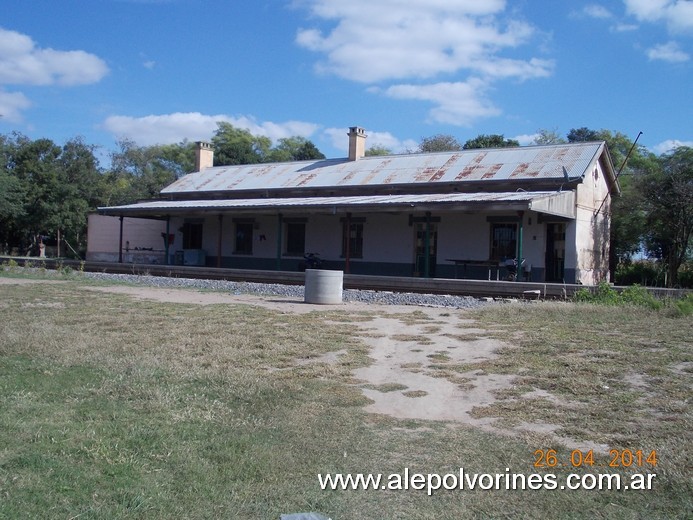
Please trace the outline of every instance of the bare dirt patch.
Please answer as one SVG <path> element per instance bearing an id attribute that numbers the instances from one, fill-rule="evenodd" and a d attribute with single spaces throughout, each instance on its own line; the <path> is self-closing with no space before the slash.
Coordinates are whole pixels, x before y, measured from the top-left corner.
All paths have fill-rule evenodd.
<path id="1" fill-rule="evenodd" d="M 360 318 L 348 321 L 361 329 L 360 339 L 370 347 L 371 364 L 353 371 L 353 382 L 371 402 L 365 409 L 369 412 L 397 418 L 457 422 L 508 435 L 524 433 L 552 436 L 559 426 L 540 422 L 514 425 L 503 424 L 495 417 L 475 417 L 472 412 L 476 408 L 490 405 L 498 401 L 498 395 L 512 388 L 517 375 L 487 373 L 482 370 L 460 371 L 456 367 L 497 358 L 496 351 L 509 345 L 494 338 L 483 336 L 489 331 L 479 327 L 476 321 L 468 319 L 463 311 L 438 308 L 369 304 L 348 302 L 338 305 L 313 305 L 294 298 L 196 291 L 184 289 L 121 286 L 93 287 L 83 289 L 129 295 L 135 298 L 164 302 L 203 305 L 233 304 L 254 305 L 287 314 L 323 313 L 328 321 L 342 321 L 342 314 Z M 296 364 L 337 363 L 344 352 L 334 352 L 329 355 L 303 360 L 296 360 Z M 562 436 L 561 441 L 577 445 Z"/>

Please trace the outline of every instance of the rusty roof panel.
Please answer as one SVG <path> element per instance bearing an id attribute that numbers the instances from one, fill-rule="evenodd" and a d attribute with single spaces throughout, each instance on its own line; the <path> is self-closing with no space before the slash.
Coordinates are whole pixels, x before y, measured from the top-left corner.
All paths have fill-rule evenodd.
<path id="1" fill-rule="evenodd" d="M 453 152 L 364 157 L 356 161 L 339 159 L 231 166 L 220 166 L 189 174 L 162 190 L 162 194 L 218 192 L 229 191 L 302 188 L 306 189 L 339 186 L 369 186 L 406 184 L 461 183 L 471 181 L 484 181 L 563 178 L 566 172 L 570 178 L 581 178 L 604 147 L 603 142 L 596 142 L 481 150 L 465 150 Z"/>

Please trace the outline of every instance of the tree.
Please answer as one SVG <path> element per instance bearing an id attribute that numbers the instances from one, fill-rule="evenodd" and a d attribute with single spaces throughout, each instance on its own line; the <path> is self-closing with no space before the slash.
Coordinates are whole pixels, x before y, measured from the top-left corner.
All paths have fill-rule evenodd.
<path id="1" fill-rule="evenodd" d="M 237 128 L 227 122 L 217 122 L 218 127 L 212 139 L 212 143 L 215 150 L 214 162 L 216 166 L 227 165 L 255 164 L 259 163 L 266 162 L 268 157 L 271 146 L 271 141 L 268 137 L 262 136 L 254 136 L 248 130 Z"/>
<path id="2" fill-rule="evenodd" d="M 576 129 L 571 129 L 567 135 L 568 142 L 572 143 L 577 142 L 583 142 L 596 141 L 600 140 L 598 132 L 589 129 L 585 127 L 583 127 Z"/>
<path id="3" fill-rule="evenodd" d="M 665 262 L 667 269 L 667 286 L 672 287 L 676 285 L 679 268 L 686 258 L 691 244 L 691 235 L 693 231 L 693 147 L 680 147 L 670 153 L 660 156 L 661 170 L 646 176 L 642 183 L 643 196 L 647 213 L 647 232 L 645 238 L 645 243 L 648 251 Z"/>
<path id="4" fill-rule="evenodd" d="M 56 216 L 64 202 L 60 181 L 58 163 L 61 148 L 48 139 L 39 139 L 35 141 L 24 141 L 20 143 L 14 154 L 12 171 L 21 184 L 24 195 L 22 217 L 17 220 L 19 246 L 25 255 L 38 246 L 41 236 L 48 235 L 54 236 L 59 228 L 59 220 Z"/>
<path id="5" fill-rule="evenodd" d="M 108 175 L 108 190 L 104 195 L 108 205 L 130 203 L 142 199 L 149 199 L 158 197 L 161 190 L 183 175 L 194 170 L 195 145 L 185 141 L 179 144 L 157 145 L 141 147 L 131 140 L 123 139 L 117 143 L 119 150 L 111 154 L 111 169 Z"/>
<path id="6" fill-rule="evenodd" d="M 382 145 L 377 144 L 368 148 L 365 152 L 365 156 L 379 156 L 392 155 L 392 150 Z"/>
<path id="7" fill-rule="evenodd" d="M 450 135 L 444 134 L 438 134 L 431 137 L 423 137 L 419 145 L 418 153 L 425 153 L 440 152 L 451 151 L 458 151 L 462 149 L 462 147 L 456 138 Z"/>
<path id="8" fill-rule="evenodd" d="M 311 141 L 299 136 L 279 139 L 278 144 L 270 150 L 267 159 L 268 162 L 286 162 L 293 161 L 316 160 L 325 159 L 325 157 Z"/>
<path id="9" fill-rule="evenodd" d="M 467 141 L 462 148 L 467 149 L 496 148 L 519 147 L 520 143 L 516 140 L 509 139 L 505 139 L 503 135 L 494 134 L 488 135 L 481 134 L 475 138 Z"/>
<path id="10" fill-rule="evenodd" d="M 533 144 L 538 145 L 544 145 L 561 144 L 567 141 L 561 137 L 556 129 L 549 130 L 547 129 L 541 129 L 537 131 L 537 137 L 533 140 Z"/>

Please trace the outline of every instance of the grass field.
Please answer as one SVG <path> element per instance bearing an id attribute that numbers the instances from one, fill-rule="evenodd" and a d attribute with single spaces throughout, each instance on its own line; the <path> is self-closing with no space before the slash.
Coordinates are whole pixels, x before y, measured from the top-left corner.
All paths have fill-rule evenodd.
<path id="1" fill-rule="evenodd" d="M 494 404 L 474 410 L 475 417 L 497 418 L 499 428 L 530 422 L 546 422 L 560 427 L 552 437 L 494 434 L 462 424 L 398 419 L 364 412 L 366 401 L 352 371 L 370 362 L 356 322 L 345 312 L 284 313 L 247 305 L 199 305 L 164 303 L 83 289 L 87 282 L 71 275 L 59 283 L 0 284 L 0 518 L 199 518 L 278 519 L 281 513 L 317 510 L 335 519 L 598 518 L 689 518 L 693 509 L 691 392 L 693 320 L 662 310 L 563 303 L 495 306 L 476 311 L 452 311 L 511 345 L 492 360 L 461 366 L 444 366 L 449 377 L 471 370 L 517 375 L 513 387 L 501 393 Z M 462 466 L 467 473 L 555 473 L 560 480 L 570 473 L 656 473 L 651 491 L 550 490 L 439 490 L 429 497 L 425 491 L 321 491 L 317 473 L 414 473 L 457 473 Z M 559 462 L 568 463 L 574 442 L 606 446 L 607 453 L 597 452 L 594 468 L 535 468 L 536 450 L 555 449 Z M 657 466 L 608 468 L 608 449 L 657 452 Z M 303 362 L 337 350 L 347 352 L 335 362 Z M 369 315 L 360 314 L 357 322 L 368 321 Z"/>

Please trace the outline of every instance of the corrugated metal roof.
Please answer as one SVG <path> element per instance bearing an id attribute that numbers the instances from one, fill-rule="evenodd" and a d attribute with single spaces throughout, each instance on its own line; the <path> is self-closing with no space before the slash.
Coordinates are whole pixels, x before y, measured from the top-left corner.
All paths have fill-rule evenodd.
<path id="1" fill-rule="evenodd" d="M 263 190 L 433 183 L 456 183 L 473 181 L 512 180 L 581 178 L 605 147 L 601 142 L 494 149 L 468 150 L 453 152 L 365 157 L 356 161 L 340 159 L 214 167 L 187 175 L 162 190 L 162 194 L 217 192 L 247 190 Z"/>
<path id="2" fill-rule="evenodd" d="M 574 195 L 571 191 L 559 192 L 546 191 L 536 192 L 517 191 L 519 192 L 489 193 L 458 193 L 436 194 L 367 196 L 272 198 L 172 201 L 153 201 L 121 206 L 99 208 L 100 213 L 114 215 L 162 215 L 170 212 L 266 210 L 270 209 L 274 211 L 340 208 L 349 208 L 355 210 L 376 207 L 381 209 L 396 208 L 414 208 L 418 205 L 449 206 L 479 203 L 496 203 L 509 206 L 515 203 L 529 208 L 533 201 L 570 196 Z"/>

